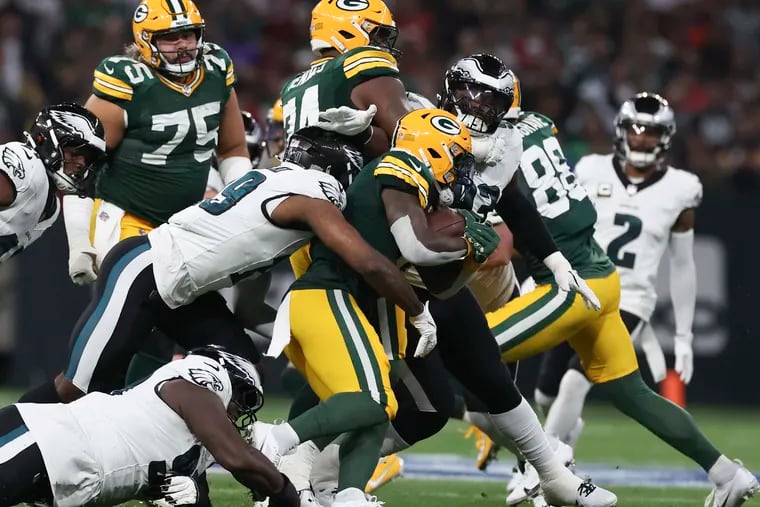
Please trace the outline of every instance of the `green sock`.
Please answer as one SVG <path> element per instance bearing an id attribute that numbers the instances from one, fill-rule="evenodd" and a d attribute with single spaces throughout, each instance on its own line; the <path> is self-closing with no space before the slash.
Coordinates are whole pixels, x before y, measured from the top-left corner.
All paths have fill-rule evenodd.
<path id="1" fill-rule="evenodd" d="M 288 422 L 298 436 L 301 442 L 321 437 L 355 431 L 387 422 L 388 418 L 383 406 L 374 401 L 369 393 L 357 392 L 349 392 L 336 394 Z"/>
<path id="2" fill-rule="evenodd" d="M 307 383 L 305 384 L 294 393 L 288 416 L 289 421 L 296 418 L 303 413 L 319 404 L 320 400 Z"/>
<path id="3" fill-rule="evenodd" d="M 354 487 L 363 491 L 368 481 L 372 476 L 380 456 L 380 451 L 387 429 L 388 423 L 384 422 L 352 433 L 340 444 L 340 468 L 338 490 Z"/>
<path id="4" fill-rule="evenodd" d="M 149 376 L 162 366 L 168 363 L 167 360 L 142 352 L 138 352 L 133 356 L 128 368 L 125 382 L 125 386 L 130 386 L 143 380 Z"/>
<path id="5" fill-rule="evenodd" d="M 690 414 L 668 400 L 660 396 L 645 384 L 638 370 L 624 377 L 597 385 L 598 389 L 610 398 L 616 408 L 639 423 L 674 448 L 696 462 L 707 472 L 721 454 L 709 441 L 699 429 Z"/>

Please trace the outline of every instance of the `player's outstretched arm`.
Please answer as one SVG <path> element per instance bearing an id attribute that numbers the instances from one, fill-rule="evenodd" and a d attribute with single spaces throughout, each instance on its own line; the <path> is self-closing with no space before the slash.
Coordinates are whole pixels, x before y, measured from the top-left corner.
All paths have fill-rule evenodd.
<path id="1" fill-rule="evenodd" d="M 117 105 L 109 101 L 91 94 L 84 106 L 99 118 L 102 123 L 105 133 L 106 145 L 107 151 L 111 151 L 118 147 L 123 140 L 126 126 L 125 121 L 125 110 Z"/>
<path id="2" fill-rule="evenodd" d="M 219 162 L 219 172 L 225 185 L 238 178 L 251 169 L 251 164 L 245 137 L 245 131 L 235 90 L 232 89 L 222 111 L 219 129 L 219 141 L 217 147 L 217 155 Z"/>
<path id="3" fill-rule="evenodd" d="M 693 208 L 682 211 L 672 228 L 669 243 L 670 291 L 674 311 L 676 332 L 674 340 L 675 370 L 685 384 L 689 383 L 693 374 L 693 352 L 692 345 L 693 337 L 692 330 L 696 301 L 696 269 L 693 252 L 695 211 Z"/>
<path id="4" fill-rule="evenodd" d="M 160 388 L 160 396 L 185 422 L 190 430 L 215 458 L 216 462 L 232 473 L 236 480 L 251 490 L 270 497 L 270 505 L 298 505 L 298 495 L 293 486 L 265 456 L 245 441 L 228 417 L 227 412 L 220 399 L 210 391 L 183 379 L 176 379 L 168 382 Z M 295 497 L 295 503 L 282 500 Z M 273 503 L 272 499 L 280 500 Z"/>
<path id="5" fill-rule="evenodd" d="M 354 228 L 347 222 L 338 208 L 329 201 L 302 196 L 293 196 L 280 203 L 271 215 L 279 226 L 287 227 L 297 224 L 307 224 L 325 245 L 343 259 L 351 269 L 360 274 L 377 293 L 400 307 L 410 315 L 419 315 L 423 310 L 423 305 L 405 279 L 404 275 L 392 262 L 369 245 Z"/>

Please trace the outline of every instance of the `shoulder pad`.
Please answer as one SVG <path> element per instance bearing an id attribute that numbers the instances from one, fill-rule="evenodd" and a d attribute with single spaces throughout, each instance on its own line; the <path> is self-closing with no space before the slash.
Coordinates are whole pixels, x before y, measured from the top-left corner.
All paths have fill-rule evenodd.
<path id="1" fill-rule="evenodd" d="M 703 193 L 703 187 L 699 178 L 696 174 L 683 170 L 675 169 L 683 182 L 683 183 L 678 186 L 682 189 L 682 197 L 683 201 L 682 205 L 684 209 L 696 208 L 701 204 Z"/>
<path id="2" fill-rule="evenodd" d="M 383 75 L 397 76 L 399 72 L 397 61 L 390 53 L 378 48 L 365 46 L 353 49 L 340 56 L 344 73 L 347 79 L 351 79 L 359 76 L 375 77 Z"/>
<path id="3" fill-rule="evenodd" d="M 210 358 L 198 355 L 190 355 L 180 360 L 171 362 L 167 366 L 173 369 L 179 377 L 201 387 L 210 391 L 220 397 L 226 407 L 230 400 L 232 391 L 231 382 L 227 370 L 217 362 Z"/>
<path id="4" fill-rule="evenodd" d="M 203 61 L 207 71 L 219 71 L 225 74 L 225 83 L 227 87 L 234 85 L 236 81 L 236 77 L 234 71 L 234 65 L 227 51 L 220 46 L 214 43 L 206 42 L 203 46 Z"/>
<path id="5" fill-rule="evenodd" d="M 124 56 L 114 56 L 103 59 L 94 70 L 93 93 L 99 97 L 111 101 L 130 101 L 134 95 L 134 91 L 145 79 L 154 79 L 153 70 L 147 65 L 132 58 Z"/>
<path id="6" fill-rule="evenodd" d="M 6 174 L 13 184 L 17 193 L 19 193 L 29 188 L 38 191 L 40 182 L 47 181 L 47 174 L 43 164 L 35 152 L 30 147 L 23 143 L 13 141 L 0 146 L 0 170 Z"/>
<path id="7" fill-rule="evenodd" d="M 433 176 L 429 167 L 408 152 L 400 150 L 391 150 L 380 158 L 374 170 L 374 176 L 381 178 L 387 182 L 394 182 L 393 186 L 405 187 L 417 192 L 422 208 L 428 208 L 430 188 L 433 182 Z"/>

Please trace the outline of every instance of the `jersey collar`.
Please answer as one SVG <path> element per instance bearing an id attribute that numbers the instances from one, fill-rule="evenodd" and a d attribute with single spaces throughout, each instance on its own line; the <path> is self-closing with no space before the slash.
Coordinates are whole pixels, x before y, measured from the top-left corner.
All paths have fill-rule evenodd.
<path id="1" fill-rule="evenodd" d="M 638 183 L 633 183 L 625 173 L 624 169 L 618 157 L 613 156 L 612 162 L 615 172 L 619 179 L 630 195 L 633 195 L 656 183 L 663 178 L 667 170 L 667 165 L 660 170 L 656 170 L 653 174 L 642 181 Z"/>

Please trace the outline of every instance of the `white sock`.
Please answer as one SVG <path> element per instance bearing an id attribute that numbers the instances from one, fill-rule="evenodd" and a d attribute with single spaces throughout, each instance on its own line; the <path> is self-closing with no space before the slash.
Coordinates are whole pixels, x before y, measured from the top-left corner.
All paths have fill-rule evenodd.
<path id="1" fill-rule="evenodd" d="M 550 408 L 554 402 L 557 396 L 551 396 L 546 394 L 537 388 L 534 391 L 534 401 L 539 411 L 545 419 Z"/>
<path id="2" fill-rule="evenodd" d="M 469 422 L 478 428 L 491 438 L 497 446 L 506 448 L 520 460 L 524 460 L 522 455 L 511 438 L 497 430 L 493 422 L 491 414 L 486 413 L 465 411 L 463 420 Z"/>
<path id="3" fill-rule="evenodd" d="M 396 453 L 409 448 L 410 446 L 398 433 L 395 429 L 392 424 L 389 424 L 381 449 L 380 456 L 387 456 L 391 454 Z"/>
<path id="4" fill-rule="evenodd" d="M 576 370 L 570 369 L 564 375 L 561 381 L 558 395 L 547 415 L 546 421 L 544 426 L 546 433 L 566 441 L 581 415 L 587 393 L 593 385 L 583 374 Z"/>
<path id="5" fill-rule="evenodd" d="M 278 469 L 289 478 L 297 491 L 308 489 L 310 484 L 310 477 L 314 462 L 317 456 L 320 452 L 317 446 L 312 441 L 308 441 L 297 446 L 296 450 L 293 454 L 282 456 Z"/>
<path id="6" fill-rule="evenodd" d="M 729 459 L 725 455 L 721 455 L 712 467 L 708 470 L 708 477 L 711 482 L 718 486 L 722 486 L 732 480 L 739 467 L 737 463 Z"/>
<path id="7" fill-rule="evenodd" d="M 337 483 L 339 475 L 340 462 L 339 461 L 339 444 L 329 444 L 316 458 L 313 465 L 311 473 L 311 480 L 312 484 L 318 484 L 333 481 Z"/>
<path id="8" fill-rule="evenodd" d="M 509 411 L 501 414 L 490 414 L 491 420 L 495 430 L 511 439 L 527 461 L 533 465 L 541 478 L 547 480 L 565 473 L 565 468 L 552 449 L 536 415 L 527 401 L 523 398 L 519 406 Z"/>
<path id="9" fill-rule="evenodd" d="M 281 454 L 283 455 L 297 446 L 300 442 L 300 438 L 290 424 L 286 423 L 273 425 L 272 434 L 277 442 Z"/>

